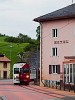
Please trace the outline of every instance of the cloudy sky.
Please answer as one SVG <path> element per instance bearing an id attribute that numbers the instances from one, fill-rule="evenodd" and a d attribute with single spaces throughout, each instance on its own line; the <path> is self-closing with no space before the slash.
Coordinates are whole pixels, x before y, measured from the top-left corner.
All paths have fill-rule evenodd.
<path id="1" fill-rule="evenodd" d="M 51 12 L 64 7 L 69 5 L 73 3 L 72 2 L 72 0 L 0 0 L 0 33 L 5 34 L 11 36 L 18 36 L 19 33 L 22 33 L 31 37 L 32 38 L 36 38 L 36 29 L 39 24 L 38 23 L 33 21 L 33 19 L 40 16 Z M 75 2 L 75 0 L 73 0 L 74 4 Z"/>

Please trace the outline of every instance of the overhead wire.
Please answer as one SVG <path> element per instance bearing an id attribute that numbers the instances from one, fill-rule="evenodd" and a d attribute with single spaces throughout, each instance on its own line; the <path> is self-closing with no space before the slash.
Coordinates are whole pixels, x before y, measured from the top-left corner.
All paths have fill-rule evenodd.
<path id="1" fill-rule="evenodd" d="M 67 27 L 69 25 L 74 22 L 69 22 L 69 20 L 68 20 L 68 23 L 66 25 L 62 26 L 62 27 L 58 28 L 58 30 L 64 29 L 63 28 Z M 49 34 L 43 37 L 42 37 L 42 39 L 46 38 L 46 37 L 50 36 L 51 34 L 49 33 Z M 41 38 L 41 37 L 40 38 Z"/>
<path id="2" fill-rule="evenodd" d="M 58 28 L 58 30 L 64 29 L 63 28 L 67 27 L 68 25 L 70 25 L 72 22 L 69 22 L 69 20 L 68 20 L 68 23 L 66 25 L 62 26 L 62 27 Z M 60 0 L 56 0 L 57 5 L 61 5 L 61 1 Z M 44 38 L 48 37 L 50 35 L 50 33 L 47 35 L 43 37 L 42 37 L 43 40 Z M 70 1 L 74 3 L 74 0 L 72 1 Z M 65 1 L 68 3 L 68 0 Z M 66 3 L 65 3 L 66 4 Z M 69 4 L 68 4 L 69 5 Z M 40 38 L 41 38 L 41 37 Z"/>

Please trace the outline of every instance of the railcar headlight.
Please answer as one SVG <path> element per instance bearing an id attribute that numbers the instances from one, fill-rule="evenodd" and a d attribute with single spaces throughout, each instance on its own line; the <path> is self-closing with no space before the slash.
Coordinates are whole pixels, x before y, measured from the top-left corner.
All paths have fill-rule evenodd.
<path id="1" fill-rule="evenodd" d="M 14 79 L 16 79 L 16 76 L 14 76 Z"/>
<path id="2" fill-rule="evenodd" d="M 18 76 L 14 76 L 14 79 L 19 79 L 19 77 Z"/>
<path id="3" fill-rule="evenodd" d="M 16 76 L 16 79 L 19 79 L 19 76 Z"/>
<path id="4" fill-rule="evenodd" d="M 26 78 L 29 78 L 29 75 L 27 75 Z"/>

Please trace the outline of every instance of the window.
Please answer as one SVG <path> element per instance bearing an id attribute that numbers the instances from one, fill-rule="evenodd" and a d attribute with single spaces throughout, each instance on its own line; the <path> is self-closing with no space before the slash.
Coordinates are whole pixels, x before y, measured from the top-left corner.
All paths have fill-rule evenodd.
<path id="1" fill-rule="evenodd" d="M 49 74 L 54 74 L 55 73 L 60 74 L 60 65 L 49 65 Z"/>
<path id="2" fill-rule="evenodd" d="M 23 73 L 29 73 L 29 68 L 24 68 L 23 71 Z"/>
<path id="3" fill-rule="evenodd" d="M 69 83 L 74 83 L 75 81 L 75 64 L 64 64 L 64 81 L 67 83 L 71 82 Z"/>
<path id="4" fill-rule="evenodd" d="M 36 69 L 30 69 L 30 73 L 32 74 L 36 74 Z"/>
<path id="5" fill-rule="evenodd" d="M 7 68 L 7 62 L 4 62 L 4 66 L 2 67 Z"/>
<path id="6" fill-rule="evenodd" d="M 52 37 L 57 37 L 57 29 L 52 29 Z"/>
<path id="7" fill-rule="evenodd" d="M 57 48 L 52 48 L 52 56 L 57 56 Z"/>
<path id="8" fill-rule="evenodd" d="M 23 74 L 23 70 L 24 69 L 20 68 L 20 73 Z"/>
<path id="9" fill-rule="evenodd" d="M 19 68 L 14 68 L 14 74 L 19 74 Z"/>
<path id="10" fill-rule="evenodd" d="M 25 73 L 29 73 L 29 68 L 20 68 L 20 72 L 21 74 Z"/>

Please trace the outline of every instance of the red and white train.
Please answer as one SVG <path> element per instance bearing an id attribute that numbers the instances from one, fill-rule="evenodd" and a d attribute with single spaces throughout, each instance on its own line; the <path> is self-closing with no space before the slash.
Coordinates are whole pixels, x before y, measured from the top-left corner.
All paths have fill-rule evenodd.
<path id="1" fill-rule="evenodd" d="M 36 79 L 36 69 L 30 69 L 30 68 L 29 64 L 20 62 L 13 65 L 13 83 L 15 84 L 20 83 L 18 84 L 24 83 L 25 84 L 29 84 L 29 82 L 32 82 L 30 81 Z"/>

